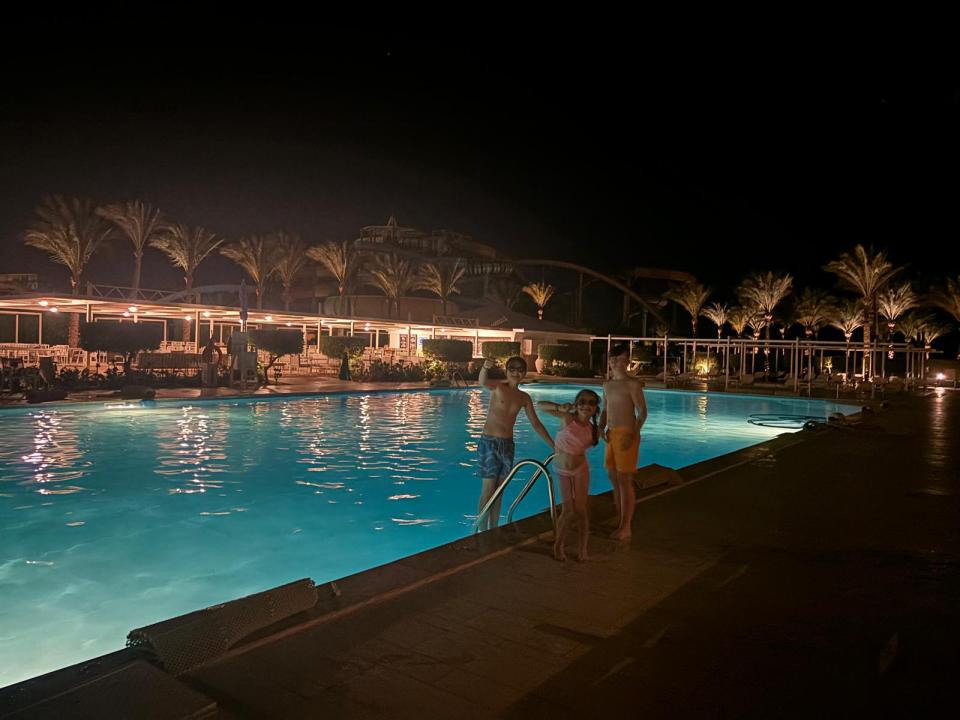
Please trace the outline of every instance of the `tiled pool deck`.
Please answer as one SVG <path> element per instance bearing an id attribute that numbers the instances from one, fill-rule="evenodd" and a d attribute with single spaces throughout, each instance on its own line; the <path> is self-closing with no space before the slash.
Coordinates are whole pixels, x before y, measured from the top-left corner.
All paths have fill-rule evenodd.
<path id="1" fill-rule="evenodd" d="M 683 470 L 684 485 L 648 490 L 636 513 L 633 543 L 628 549 L 604 539 L 603 519 L 611 514 L 609 496 L 595 498 L 591 562 L 558 564 L 551 558 L 548 525 L 543 516 L 369 571 L 338 583 L 339 596 L 327 584 L 316 609 L 175 680 L 141 661 L 131 666 L 125 654 L 0 691 L 0 713 L 20 717 L 570 717 L 613 713 L 633 717 L 821 716 L 925 716 L 956 704 L 960 609 L 960 396 L 948 391 L 898 399 L 854 425 L 799 433 Z"/>

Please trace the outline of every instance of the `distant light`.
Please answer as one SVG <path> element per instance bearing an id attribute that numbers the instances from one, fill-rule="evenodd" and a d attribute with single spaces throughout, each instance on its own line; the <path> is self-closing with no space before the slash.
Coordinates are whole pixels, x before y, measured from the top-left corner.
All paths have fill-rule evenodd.
<path id="1" fill-rule="evenodd" d="M 202 315 L 204 316 L 202 317 L 210 317 L 210 312 L 208 311 L 203 311 Z"/>
<path id="2" fill-rule="evenodd" d="M 129 305 L 128 310 L 131 313 L 135 313 L 138 311 L 138 307 L 136 306 L 130 306 Z"/>
<path id="3" fill-rule="evenodd" d="M 59 312 L 57 307 L 53 306 L 55 307 L 50 307 L 49 310 L 50 312 L 55 313 Z"/>
<path id="4" fill-rule="evenodd" d="M 193 318 L 191 315 L 185 315 L 185 319 L 187 322 L 191 322 Z"/>
<path id="5" fill-rule="evenodd" d="M 288 327 L 292 326 L 292 322 L 288 321 L 286 323 L 287 328 Z"/>
<path id="6" fill-rule="evenodd" d="M 122 313 L 123 317 L 128 317 L 130 316 L 130 312 L 125 311 Z"/>
<path id="7" fill-rule="evenodd" d="M 944 380 L 946 376 L 945 375 L 945 374 L 941 372 L 937 374 L 936 379 L 940 381 Z"/>
<path id="8" fill-rule="evenodd" d="M 38 304 L 43 307 L 47 307 L 49 304 L 47 300 L 40 300 Z"/>
<path id="9" fill-rule="evenodd" d="M 364 327 L 365 330 L 369 330 L 370 328 L 370 324 L 368 323 L 366 323 Z"/>
<path id="10" fill-rule="evenodd" d="M 272 322 L 273 320 L 273 319 L 272 315 L 268 315 L 264 317 L 267 322 Z"/>

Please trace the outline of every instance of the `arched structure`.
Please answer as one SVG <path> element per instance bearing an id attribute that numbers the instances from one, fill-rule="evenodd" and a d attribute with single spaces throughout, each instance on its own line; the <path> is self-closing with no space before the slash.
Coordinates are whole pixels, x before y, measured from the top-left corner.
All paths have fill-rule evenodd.
<path id="1" fill-rule="evenodd" d="M 614 278 L 587 267 L 571 262 L 543 259 L 511 259 L 510 262 L 516 265 L 531 265 L 555 267 L 570 270 L 596 278 L 619 290 L 636 302 L 660 322 L 666 322 L 657 309 L 653 307 L 637 293 L 630 288 Z M 634 274 L 638 277 L 684 282 L 694 280 L 693 276 L 681 271 L 662 270 L 651 268 L 638 268 Z M 582 281 L 578 293 L 578 307 L 582 307 L 582 299 L 580 295 L 582 288 Z"/>

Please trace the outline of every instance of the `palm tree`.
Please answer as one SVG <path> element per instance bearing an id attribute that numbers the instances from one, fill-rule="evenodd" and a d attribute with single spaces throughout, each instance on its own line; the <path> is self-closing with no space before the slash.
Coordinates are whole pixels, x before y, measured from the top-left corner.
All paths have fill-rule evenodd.
<path id="1" fill-rule="evenodd" d="M 852 254 L 844 253 L 837 259 L 824 266 L 825 270 L 838 276 L 841 283 L 860 294 L 865 315 L 864 330 L 864 347 L 870 347 L 871 323 L 876 323 L 877 307 L 877 295 L 902 268 L 896 267 L 888 261 L 884 252 L 875 253 L 857 244 Z M 869 376 L 870 366 L 868 360 L 869 353 L 864 353 L 865 360 L 864 375 Z"/>
<path id="2" fill-rule="evenodd" d="M 830 325 L 839 329 L 844 335 L 848 344 L 856 330 L 864 326 L 865 320 L 864 310 L 861 300 L 843 300 L 837 307 L 834 314 L 830 320 Z"/>
<path id="3" fill-rule="evenodd" d="M 168 228 L 160 210 L 138 200 L 130 202 L 110 204 L 97 209 L 97 214 L 112 223 L 131 241 L 134 250 L 135 264 L 131 285 L 130 297 L 136 300 L 140 286 L 142 259 L 144 251 L 154 238 L 158 237 Z"/>
<path id="4" fill-rule="evenodd" d="M 918 305 L 918 300 L 909 283 L 905 283 L 896 288 L 889 288 L 879 294 L 877 300 L 878 311 L 887 321 L 889 335 L 891 339 L 898 319 L 908 310 Z"/>
<path id="5" fill-rule="evenodd" d="M 343 303 L 345 296 L 353 291 L 355 282 L 360 266 L 360 260 L 359 255 L 351 243 L 346 241 L 339 243 L 329 241 L 318 246 L 310 247 L 307 251 L 307 256 L 320 264 L 337 282 L 339 300 L 338 301 L 338 313 L 342 314 L 344 310 Z"/>
<path id="6" fill-rule="evenodd" d="M 831 297 L 826 290 L 812 288 L 805 288 L 797 300 L 794 310 L 795 320 L 804 327 L 805 336 L 812 337 L 836 315 L 837 310 L 835 298 Z"/>
<path id="7" fill-rule="evenodd" d="M 738 337 L 742 337 L 749 323 L 753 313 L 745 308 L 740 306 L 736 306 L 731 309 L 728 314 L 727 320 Z"/>
<path id="8" fill-rule="evenodd" d="M 443 315 L 447 313 L 447 300 L 450 295 L 460 293 L 457 284 L 467 269 L 461 259 L 457 258 L 453 263 L 428 263 L 421 268 L 421 274 L 417 284 L 418 289 L 423 289 L 441 298 Z"/>
<path id="9" fill-rule="evenodd" d="M 672 288 L 664 293 L 664 297 L 677 303 L 687 311 L 691 318 L 693 337 L 696 339 L 698 319 L 704 303 L 709 296 L 711 291 L 698 282 L 690 281 L 680 286 Z"/>
<path id="10" fill-rule="evenodd" d="M 523 287 L 522 291 L 528 295 L 538 307 L 538 319 L 542 320 L 545 307 L 554 294 L 555 290 L 554 286 L 546 283 L 542 282 L 531 283 Z"/>
<path id="11" fill-rule="evenodd" d="M 262 309 L 267 280 L 273 274 L 275 266 L 275 246 L 273 240 L 270 236 L 258 235 L 252 235 L 224 245 L 220 249 L 220 254 L 234 261 L 249 275 L 254 284 L 255 289 L 257 309 Z"/>
<path id="12" fill-rule="evenodd" d="M 24 239 L 25 244 L 45 251 L 54 262 L 65 266 L 70 271 L 72 295 L 79 295 L 83 270 L 90 258 L 102 243 L 108 239 L 112 232 L 112 227 L 96 214 L 94 204 L 89 200 L 75 198 L 68 202 L 61 195 L 47 196 L 36 209 L 37 221 L 25 232 Z M 70 347 L 79 347 L 79 313 L 70 313 L 68 340 Z"/>
<path id="13" fill-rule="evenodd" d="M 776 306 L 791 293 L 793 280 L 790 274 L 779 276 L 772 272 L 765 273 L 755 273 L 747 277 L 737 290 L 738 297 L 743 305 L 763 315 L 764 326 L 766 330 L 766 340 L 770 337 L 770 330 Z"/>
<path id="14" fill-rule="evenodd" d="M 960 323 L 960 275 L 955 279 L 951 278 L 947 278 L 945 288 L 936 290 L 931 297 L 932 302 L 948 312 Z"/>
<path id="15" fill-rule="evenodd" d="M 934 316 L 929 316 L 926 322 L 920 327 L 919 332 L 924 344 L 924 347 L 928 349 L 931 347 L 933 341 L 951 332 L 952 328 L 949 325 L 937 323 Z"/>
<path id="16" fill-rule="evenodd" d="M 762 316 L 766 339 L 770 340 L 770 329 L 772 325 L 776 306 L 791 292 L 793 279 L 789 274 L 781 276 L 769 271 L 765 273 L 754 273 L 747 277 L 737 290 L 738 297 L 741 303 L 752 308 Z M 769 347 L 765 351 L 765 372 L 769 374 Z M 761 326 L 753 322 L 756 337 L 758 338 Z"/>
<path id="17" fill-rule="evenodd" d="M 390 313 L 389 303 L 395 306 L 399 318 L 399 302 L 401 297 L 405 296 L 418 285 L 417 262 L 408 257 L 391 253 L 375 255 L 374 261 L 365 278 L 366 282 L 376 287 L 384 293 L 388 299 L 388 317 Z"/>
<path id="18" fill-rule="evenodd" d="M 690 281 L 680 286 L 669 289 L 663 296 L 667 299 L 676 302 L 691 315 L 693 344 L 692 351 L 693 363 L 696 363 L 696 339 L 698 319 L 702 308 L 711 291 L 698 282 Z M 686 364 L 686 348 L 684 344 L 684 361 Z"/>
<path id="19" fill-rule="evenodd" d="M 830 321 L 831 326 L 838 328 L 844 334 L 847 345 L 845 356 L 845 375 L 849 380 L 849 346 L 853 333 L 865 324 L 864 310 L 862 302 L 858 300 L 847 300 L 842 301 L 837 307 L 834 314 Z"/>
<path id="20" fill-rule="evenodd" d="M 193 286 L 194 273 L 201 262 L 224 242 L 223 238 L 218 238 L 214 233 L 199 226 L 193 228 L 180 224 L 175 224 L 168 227 L 166 231 L 158 237 L 152 239 L 150 244 L 166 254 L 174 266 L 178 267 L 183 271 L 186 289 L 190 290 Z"/>
<path id="21" fill-rule="evenodd" d="M 718 340 L 721 338 L 722 326 L 728 322 L 730 310 L 727 305 L 715 302 L 703 309 L 700 314 L 716 325 Z"/>
<path id="22" fill-rule="evenodd" d="M 289 311 L 292 298 L 292 288 L 297 276 L 308 263 L 309 257 L 306 253 L 306 247 L 299 234 L 279 231 L 271 236 L 274 247 L 274 261 L 273 270 L 280 282 L 283 290 L 282 294 L 285 311 Z"/>
<path id="23" fill-rule="evenodd" d="M 520 297 L 523 292 L 522 286 L 518 283 L 511 279 L 501 279 L 492 285 L 489 297 L 495 302 L 509 310 L 513 310 Z"/>
<path id="24" fill-rule="evenodd" d="M 765 327 L 769 332 L 769 324 L 766 319 L 766 314 L 758 308 L 746 308 L 747 314 L 746 326 L 751 330 L 752 335 L 755 340 L 759 340 L 761 334 Z"/>
<path id="25" fill-rule="evenodd" d="M 112 233 L 112 227 L 96 214 L 94 203 L 89 200 L 75 198 L 68 202 L 61 195 L 47 196 L 35 211 L 39 219 L 24 234 L 24 244 L 46 251 L 53 261 L 66 267 L 71 275 L 71 290 L 74 295 L 79 294 L 83 269 L 93 254 Z"/>
<path id="26" fill-rule="evenodd" d="M 921 337 L 923 326 L 934 321 L 933 315 L 921 316 L 915 312 L 908 312 L 901 317 L 897 323 L 899 332 L 903 335 L 906 342 L 911 342 L 918 341 Z"/>

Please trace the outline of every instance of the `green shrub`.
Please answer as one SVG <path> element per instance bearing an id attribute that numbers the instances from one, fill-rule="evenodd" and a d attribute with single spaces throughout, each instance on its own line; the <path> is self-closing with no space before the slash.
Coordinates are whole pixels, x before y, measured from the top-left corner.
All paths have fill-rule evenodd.
<path id="1" fill-rule="evenodd" d="M 489 341 L 482 344 L 481 349 L 481 353 L 484 358 L 505 362 L 508 358 L 520 355 L 520 343 L 507 341 Z"/>
<path id="2" fill-rule="evenodd" d="M 359 357 L 362 353 L 363 349 L 368 346 L 368 342 L 365 338 L 346 336 L 321 336 L 319 339 L 319 348 L 320 352 L 329 358 L 341 358 L 345 349 L 351 357 Z"/>
<path id="3" fill-rule="evenodd" d="M 587 363 L 587 354 L 585 346 L 581 343 L 576 345 L 568 344 L 558 344 L 554 345 L 542 344 L 538 346 L 538 356 L 548 364 L 555 362 L 578 363 L 585 366 Z"/>
<path id="4" fill-rule="evenodd" d="M 299 355 L 303 350 L 303 333 L 299 330 L 263 329 L 249 331 L 251 339 L 258 348 L 269 353 L 270 359 L 268 363 L 264 368 L 264 375 L 269 383 L 270 370 L 279 358 L 286 355 Z"/>
<path id="5" fill-rule="evenodd" d="M 366 366 L 361 368 L 354 376 L 355 380 L 363 382 L 410 382 L 423 381 L 425 376 L 424 369 L 418 365 L 405 365 L 401 363 L 387 363 L 380 360 L 374 360 Z"/>
<path id="6" fill-rule="evenodd" d="M 556 374 L 561 377 L 582 378 L 588 378 L 596 376 L 594 372 L 578 363 L 571 363 L 569 364 L 560 364 L 555 370 Z"/>
<path id="7" fill-rule="evenodd" d="M 472 359 L 473 353 L 473 344 L 468 341 L 445 339 L 424 340 L 423 347 L 424 353 L 427 357 L 441 361 L 459 363 L 467 363 Z"/>
<path id="8" fill-rule="evenodd" d="M 131 360 L 139 352 L 159 349 L 162 339 L 163 328 L 155 323 L 143 323 L 85 322 L 80 325 L 80 347 L 89 352 L 106 352 L 124 355 L 124 371 L 129 373 Z"/>

